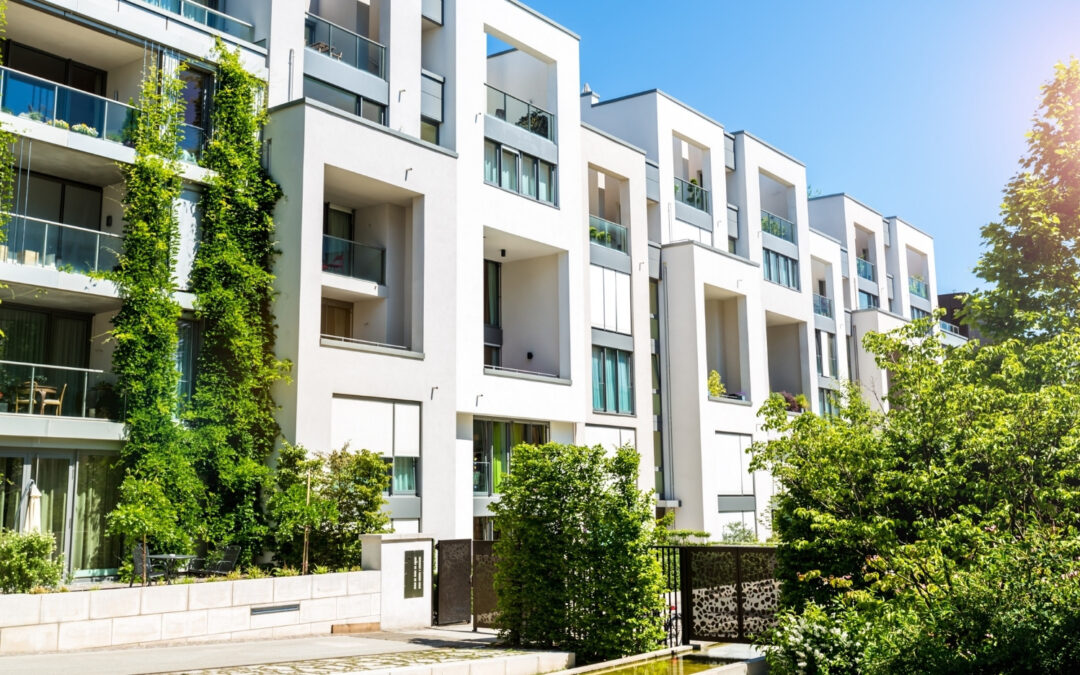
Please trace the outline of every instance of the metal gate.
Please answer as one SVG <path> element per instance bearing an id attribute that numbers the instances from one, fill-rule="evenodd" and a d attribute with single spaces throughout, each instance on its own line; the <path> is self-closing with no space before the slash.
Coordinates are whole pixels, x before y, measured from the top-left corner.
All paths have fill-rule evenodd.
<path id="1" fill-rule="evenodd" d="M 664 602 L 664 607 L 662 611 L 663 625 L 666 636 L 663 644 L 668 647 L 674 647 L 682 644 L 680 570 L 680 546 L 656 546 L 651 548 L 651 552 L 654 558 L 660 563 L 663 581 L 662 597 Z"/>
<path id="2" fill-rule="evenodd" d="M 692 640 L 750 642 L 763 630 L 773 625 L 778 604 L 779 581 L 775 579 L 776 549 L 772 547 L 744 546 L 723 546 L 695 547 L 681 547 L 680 563 L 681 609 L 683 642 L 687 644 Z"/>
<path id="3" fill-rule="evenodd" d="M 471 619 L 472 549 L 472 539 L 457 539 L 455 540 L 440 540 L 436 546 L 435 598 L 434 621 L 435 625 L 446 625 L 467 622 Z"/>
<path id="4" fill-rule="evenodd" d="M 495 560 L 492 541 L 474 541 L 473 546 L 472 564 L 473 568 L 473 621 L 474 629 L 482 627 L 494 628 L 494 621 L 497 609 L 494 582 Z"/>

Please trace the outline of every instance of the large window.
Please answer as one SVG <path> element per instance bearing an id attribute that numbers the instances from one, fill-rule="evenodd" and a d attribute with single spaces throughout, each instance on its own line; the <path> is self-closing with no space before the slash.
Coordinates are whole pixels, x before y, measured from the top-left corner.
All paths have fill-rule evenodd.
<path id="1" fill-rule="evenodd" d="M 631 334 L 631 304 L 630 275 L 595 265 L 590 265 L 591 326 L 624 334 Z"/>
<path id="2" fill-rule="evenodd" d="M 634 413 L 633 400 L 632 354 L 626 351 L 605 347 L 594 346 L 592 354 L 593 400 L 594 411 L 627 414 Z"/>
<path id="3" fill-rule="evenodd" d="M 879 301 L 878 296 L 861 290 L 858 293 L 858 305 L 860 309 L 879 308 Z"/>
<path id="4" fill-rule="evenodd" d="M 911 314 L 913 320 L 917 320 L 929 317 L 931 313 L 916 307 L 911 307 Z"/>
<path id="5" fill-rule="evenodd" d="M 500 492 L 503 478 L 510 473 L 513 448 L 523 443 L 538 445 L 548 442 L 548 428 L 546 424 L 537 424 L 501 421 L 475 420 L 474 425 L 474 451 L 473 490 L 475 495 L 491 495 Z"/>
<path id="6" fill-rule="evenodd" d="M 556 204 L 556 185 L 555 166 L 507 146 L 485 139 L 484 156 L 484 178 L 486 182 L 540 201 L 551 204 Z"/>
<path id="7" fill-rule="evenodd" d="M 837 394 L 832 389 L 824 388 L 819 388 L 819 408 L 821 416 L 832 417 L 839 413 L 839 405 L 837 401 Z"/>
<path id="8" fill-rule="evenodd" d="M 331 445 L 337 449 L 347 444 L 351 450 L 367 449 L 382 456 L 391 477 L 388 495 L 414 495 L 418 493 L 418 478 L 420 447 L 421 406 L 417 403 L 371 399 L 333 397 L 331 407 Z"/>
<path id="9" fill-rule="evenodd" d="M 386 106 L 313 78 L 304 77 L 304 96 L 314 99 L 381 125 L 386 125 Z"/>
<path id="10" fill-rule="evenodd" d="M 790 288 L 798 290 L 800 287 L 798 267 L 798 261 L 766 248 L 763 248 L 763 266 L 765 279 Z"/>
<path id="11" fill-rule="evenodd" d="M 197 322 L 187 319 L 182 319 L 178 324 L 178 340 L 176 354 L 176 363 L 180 376 L 177 387 L 179 411 L 184 410 L 189 404 L 193 396 L 196 377 L 197 354 L 199 333 Z"/>
<path id="12" fill-rule="evenodd" d="M 820 330 L 815 330 L 815 341 L 818 375 L 825 377 L 839 378 L 836 335 Z"/>
<path id="13" fill-rule="evenodd" d="M 484 339 L 484 365 L 496 367 L 501 366 L 501 351 L 502 343 L 501 320 L 501 264 L 494 261 L 485 260 L 483 276 L 484 295 L 483 303 Z"/>

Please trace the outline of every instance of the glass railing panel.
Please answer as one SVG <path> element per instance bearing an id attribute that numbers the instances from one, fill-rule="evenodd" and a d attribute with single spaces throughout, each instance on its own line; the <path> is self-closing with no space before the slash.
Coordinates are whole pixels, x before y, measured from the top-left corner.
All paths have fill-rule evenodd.
<path id="1" fill-rule="evenodd" d="M 694 183 L 686 181 L 680 178 L 676 177 L 674 181 L 675 196 L 677 200 L 705 212 L 710 213 L 710 203 L 708 190 Z"/>
<path id="2" fill-rule="evenodd" d="M 28 265 L 51 267 L 70 272 L 88 274 L 113 270 L 117 265 L 122 239 L 118 236 L 74 226 L 61 224 L 12 214 L 3 228 L 4 238 L 0 246 L 0 260 Z"/>
<path id="3" fill-rule="evenodd" d="M 201 153 L 204 146 L 205 135 L 203 130 L 192 125 L 186 124 L 180 125 L 181 138 L 179 143 L 181 158 L 185 162 L 196 163 L 201 156 Z"/>
<path id="4" fill-rule="evenodd" d="M 962 335 L 960 327 L 950 323 L 943 320 L 939 322 L 942 330 L 949 333 L 959 336 L 963 336 Z"/>
<path id="5" fill-rule="evenodd" d="M 871 281 L 875 281 L 875 275 L 874 264 L 867 260 L 861 258 L 857 258 L 857 272 L 860 277 Z"/>
<path id="6" fill-rule="evenodd" d="M 504 92 L 487 84 L 487 106 L 486 110 L 487 114 L 506 121 L 552 141 L 555 139 L 555 115 Z"/>
<path id="7" fill-rule="evenodd" d="M 134 134 L 137 110 L 133 107 L 114 101 L 106 101 L 104 125 L 104 138 L 113 142 L 122 144 L 130 147 L 134 146 Z"/>
<path id="8" fill-rule="evenodd" d="M 795 225 L 791 222 L 772 213 L 762 210 L 761 215 L 761 226 L 763 231 L 793 243 L 795 242 Z"/>
<path id="9" fill-rule="evenodd" d="M 328 57 L 385 79 L 385 46 L 313 14 L 307 14 L 306 24 L 305 45 L 309 48 Z"/>
<path id="10" fill-rule="evenodd" d="M 0 107 L 4 112 L 26 119 L 48 123 L 54 119 L 56 100 L 56 86 L 34 77 L 6 69 L 2 69 L 4 74 L 2 101 Z"/>
<path id="11" fill-rule="evenodd" d="M 816 294 L 813 295 L 814 313 L 826 317 L 833 317 L 833 302 L 830 298 Z"/>
<path id="12" fill-rule="evenodd" d="M 56 97 L 56 106 L 54 126 L 63 121 L 70 130 L 79 133 L 92 137 L 100 137 L 104 126 L 106 100 L 85 92 L 58 86 Z"/>
<path id="13" fill-rule="evenodd" d="M 628 252 L 628 245 L 627 229 L 623 226 L 595 216 L 590 216 L 590 240 L 595 243 L 624 253 Z"/>
<path id="14" fill-rule="evenodd" d="M 89 417 L 118 420 L 122 418 L 124 406 L 115 389 L 115 377 L 111 374 L 98 370 L 6 361 L 0 361 L 0 411 L 12 413 L 66 417 Z"/>
<path id="15" fill-rule="evenodd" d="M 929 291 L 927 282 L 921 279 L 911 277 L 909 280 L 909 289 L 912 294 L 925 299 L 929 299 Z"/>
<path id="16" fill-rule="evenodd" d="M 332 273 L 370 281 L 380 284 L 384 284 L 385 262 L 385 250 L 329 235 L 323 235 L 323 270 Z"/>
<path id="17" fill-rule="evenodd" d="M 142 0 L 148 4 L 164 9 L 194 22 L 250 42 L 254 36 L 254 27 L 248 23 L 200 4 L 186 0 Z"/>

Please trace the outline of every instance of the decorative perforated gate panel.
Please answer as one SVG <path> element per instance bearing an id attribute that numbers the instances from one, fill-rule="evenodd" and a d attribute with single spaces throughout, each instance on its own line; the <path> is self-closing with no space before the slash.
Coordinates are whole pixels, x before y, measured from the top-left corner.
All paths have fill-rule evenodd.
<path id="1" fill-rule="evenodd" d="M 437 564 L 435 621 L 437 625 L 445 625 L 470 621 L 471 615 L 472 540 L 468 539 L 440 540 L 436 547 L 436 560 Z"/>
<path id="2" fill-rule="evenodd" d="M 497 608 L 494 581 L 495 561 L 492 541 L 473 541 L 473 607 L 474 627 L 494 627 L 494 619 Z"/>
<path id="3" fill-rule="evenodd" d="M 773 624 L 778 604 L 779 583 L 774 576 L 776 553 L 773 547 L 723 546 L 719 547 L 683 547 L 680 555 L 683 637 L 685 643 L 691 640 L 736 641 L 749 642 L 759 633 Z"/>

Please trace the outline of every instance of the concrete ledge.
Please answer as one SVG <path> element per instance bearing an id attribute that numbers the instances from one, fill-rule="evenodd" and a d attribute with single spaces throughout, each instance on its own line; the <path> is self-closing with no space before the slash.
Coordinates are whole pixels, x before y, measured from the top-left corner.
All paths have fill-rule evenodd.
<path id="1" fill-rule="evenodd" d="M 559 671 L 557 675 L 575 675 L 606 670 L 644 661 L 673 656 L 695 650 L 693 646 L 683 645 L 630 656 L 580 667 Z"/>

